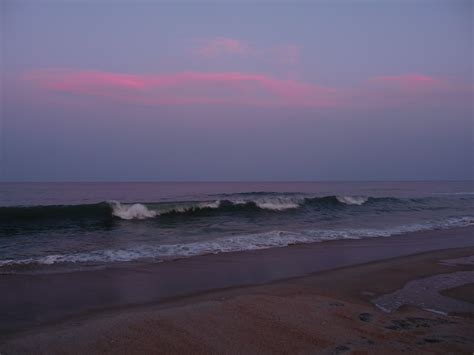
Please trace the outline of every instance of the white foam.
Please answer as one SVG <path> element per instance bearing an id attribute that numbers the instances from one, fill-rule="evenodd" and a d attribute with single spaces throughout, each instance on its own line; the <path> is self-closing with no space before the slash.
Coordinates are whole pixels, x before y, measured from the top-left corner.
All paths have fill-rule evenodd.
<path id="1" fill-rule="evenodd" d="M 137 203 L 130 205 L 123 205 L 116 201 L 110 201 L 109 203 L 112 208 L 112 215 L 116 216 L 126 220 L 137 219 L 143 219 L 152 218 L 157 216 L 157 212 L 148 209 L 145 205 Z"/>
<path id="2" fill-rule="evenodd" d="M 391 310 L 389 308 L 385 308 L 385 307 L 377 303 L 375 303 L 375 306 L 381 310 L 386 313 L 391 313 Z"/>
<path id="3" fill-rule="evenodd" d="M 188 203 L 167 205 L 165 204 L 155 207 L 155 209 L 149 206 L 148 207 L 143 204 L 138 203 L 132 204 L 122 204 L 117 201 L 107 201 L 112 208 L 112 214 L 115 216 L 125 220 L 154 218 L 160 215 L 172 212 L 183 213 L 191 210 L 195 208 L 210 208 L 214 209 L 220 207 L 220 200 L 208 202 Z"/>
<path id="4" fill-rule="evenodd" d="M 222 203 L 219 199 L 215 201 L 187 202 L 168 204 L 157 204 L 150 206 L 138 203 L 132 204 L 122 204 L 117 201 L 110 201 L 108 202 L 112 208 L 112 215 L 126 220 L 151 218 L 168 213 L 184 213 L 196 209 L 208 208 L 215 209 L 219 208 Z M 282 211 L 290 209 L 295 209 L 301 207 L 304 203 L 306 199 L 302 196 L 268 196 L 259 198 L 228 200 L 232 205 L 244 205 L 248 203 L 253 203 L 258 207 L 262 209 L 277 211 Z M 349 205 L 362 205 L 369 199 L 365 197 L 351 196 L 338 196 L 337 200 L 342 203 Z"/>
<path id="5" fill-rule="evenodd" d="M 221 203 L 221 201 L 219 200 L 217 200 L 213 202 L 206 202 L 198 204 L 198 207 L 201 208 L 213 208 L 211 209 L 219 208 Z"/>
<path id="6" fill-rule="evenodd" d="M 255 204 L 260 208 L 264 209 L 280 211 L 290 209 L 298 208 L 304 200 L 303 198 L 279 197 L 270 197 L 266 198 L 262 198 L 254 200 Z"/>
<path id="7" fill-rule="evenodd" d="M 57 254 L 18 260 L 0 260 L 0 267 L 12 265 L 37 264 L 49 265 L 60 263 L 99 263 L 122 262 L 148 259 L 158 261 L 214 253 L 221 253 L 282 247 L 294 244 L 301 244 L 346 239 L 356 239 L 376 237 L 385 237 L 418 231 L 436 229 L 446 229 L 465 226 L 474 225 L 474 217 L 453 218 L 443 221 L 407 225 L 389 229 L 359 229 L 337 230 L 324 230 L 320 229 L 299 231 L 295 232 L 289 231 L 274 231 L 245 235 L 230 236 L 190 243 L 159 245 L 141 245 L 125 249 L 106 249 L 80 253 L 64 254 Z"/>
<path id="8" fill-rule="evenodd" d="M 342 203 L 350 205 L 361 205 L 368 201 L 368 199 L 367 197 L 355 196 L 337 196 L 337 200 Z"/>
<path id="9" fill-rule="evenodd" d="M 423 308 L 423 310 L 434 313 L 440 315 L 446 316 L 449 314 L 446 312 L 434 309 L 428 308 Z"/>
<path id="10" fill-rule="evenodd" d="M 230 200 L 231 203 L 235 205 L 243 205 L 249 203 L 255 203 L 256 206 L 262 209 L 281 211 L 300 207 L 303 202 L 304 204 L 304 197 L 292 197 L 280 196 L 278 197 L 267 197 L 252 199 L 244 199 Z"/>

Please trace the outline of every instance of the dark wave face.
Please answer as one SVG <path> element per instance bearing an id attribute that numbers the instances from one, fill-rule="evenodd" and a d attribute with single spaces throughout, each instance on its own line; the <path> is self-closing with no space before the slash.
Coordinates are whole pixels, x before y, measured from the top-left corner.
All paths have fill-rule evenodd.
<path id="1" fill-rule="evenodd" d="M 159 261 L 210 253 L 246 250 L 286 246 L 290 244 L 320 242 L 338 239 L 354 239 L 387 236 L 421 230 L 467 226 L 474 222 L 474 195 L 469 191 L 440 192 L 426 193 L 412 196 L 398 191 L 392 187 L 384 190 L 372 190 L 373 195 L 361 194 L 361 187 L 352 189 L 359 194 L 337 194 L 321 195 L 306 191 L 268 191 L 209 193 L 196 193 L 185 196 L 175 193 L 174 197 L 158 198 L 156 202 L 133 202 L 129 196 L 122 202 L 114 200 L 92 203 L 93 199 L 85 199 L 89 203 L 29 205 L 11 205 L 0 207 L 0 272 L 79 267 L 106 265 L 116 262 L 141 261 Z M 123 185 L 115 195 L 120 196 L 124 194 Z"/>
<path id="2" fill-rule="evenodd" d="M 260 198 L 224 199 L 204 201 L 181 201 L 162 203 L 156 202 L 123 204 L 117 201 L 102 202 L 95 204 L 73 205 L 24 206 L 14 207 L 0 207 L 0 222 L 31 222 L 38 223 L 38 220 L 51 222 L 55 220 L 66 220 L 71 221 L 85 219 L 92 219 L 109 220 L 114 217 L 126 220 L 155 218 L 167 216 L 210 214 L 216 215 L 222 213 L 262 213 L 266 211 L 283 212 L 307 212 L 314 209 L 323 210 L 331 210 L 364 205 L 386 209 L 394 208 L 417 209 L 421 207 L 426 207 L 431 203 L 435 209 L 434 199 L 407 199 L 384 197 L 338 196 L 313 197 L 309 198 L 300 196 L 289 197 L 285 195 L 267 194 L 259 193 Z"/>

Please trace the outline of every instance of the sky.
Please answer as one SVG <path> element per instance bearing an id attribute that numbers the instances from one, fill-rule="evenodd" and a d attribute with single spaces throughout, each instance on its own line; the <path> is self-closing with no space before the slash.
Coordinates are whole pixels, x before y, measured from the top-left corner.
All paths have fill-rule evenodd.
<path id="1" fill-rule="evenodd" d="M 301 181 L 330 180 L 466 180 L 474 178 L 473 67 L 473 2 L 468 0 L 358 1 L 196 1 L 38 1 L 2 0 L 0 4 L 1 51 L 0 56 L 1 84 L 0 181 Z"/>

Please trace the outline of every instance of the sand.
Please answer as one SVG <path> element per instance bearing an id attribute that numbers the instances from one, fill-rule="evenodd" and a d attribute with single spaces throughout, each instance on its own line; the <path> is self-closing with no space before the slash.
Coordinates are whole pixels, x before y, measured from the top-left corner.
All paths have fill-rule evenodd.
<path id="1" fill-rule="evenodd" d="M 159 299 L 155 301 L 91 309 L 75 313 L 62 313 L 63 318 L 53 318 L 50 313 L 41 320 L 20 322 L 18 326 L 2 333 L 0 348 L 1 354 L 36 353 L 50 354 L 61 353 L 255 353 L 386 353 L 462 353 L 471 354 L 474 350 L 474 322 L 473 313 L 465 309 L 461 312 L 445 309 L 442 304 L 433 312 L 410 304 L 410 300 L 392 313 L 385 313 L 374 304 L 374 300 L 399 291 L 411 282 L 441 275 L 474 273 L 473 264 L 451 264 L 440 261 L 473 256 L 472 227 L 457 230 L 432 232 L 368 241 L 354 241 L 350 243 L 333 243 L 333 247 L 324 245 L 295 248 L 261 251 L 255 254 L 229 256 L 234 266 L 245 262 L 244 274 L 261 265 L 252 261 L 266 255 L 265 266 L 301 272 L 298 267 L 290 267 L 290 261 L 298 265 L 306 263 L 297 257 L 317 257 L 322 248 L 326 248 L 326 255 L 331 255 L 331 250 L 343 251 L 351 262 L 349 266 L 339 260 L 327 265 L 314 259 L 313 265 L 321 265 L 319 271 L 283 279 L 277 275 L 277 279 L 258 281 L 256 286 L 232 286 L 225 289 L 210 289 Z M 472 284 L 468 283 L 441 290 L 442 296 L 473 305 Z M 411 245 L 412 253 L 406 250 L 396 257 L 386 251 L 402 245 Z M 199 263 L 215 265 L 222 258 L 216 255 L 200 258 Z M 353 260 L 350 256 L 355 254 L 371 256 L 368 261 Z M 175 262 L 175 267 L 187 269 L 189 261 Z M 157 276 L 156 269 L 147 267 L 147 275 Z M 374 262 L 370 250 L 376 250 L 380 253 Z M 22 278 L 12 278 L 7 281 L 21 283 Z M 24 307 L 26 296 L 21 295 L 19 302 Z M 454 248 L 456 238 L 463 247 Z M 448 249 L 444 239 L 451 237 Z M 225 273 L 238 279 L 238 273 Z M 86 273 L 71 278 L 85 278 Z M 115 272 L 131 272 L 120 268 Z M 43 296 L 42 289 L 35 297 Z M 381 248 L 382 243 L 392 248 Z M 226 263 L 223 268 L 233 269 Z M 146 270 L 137 266 L 134 270 Z M 111 276 L 110 270 L 104 273 Z"/>

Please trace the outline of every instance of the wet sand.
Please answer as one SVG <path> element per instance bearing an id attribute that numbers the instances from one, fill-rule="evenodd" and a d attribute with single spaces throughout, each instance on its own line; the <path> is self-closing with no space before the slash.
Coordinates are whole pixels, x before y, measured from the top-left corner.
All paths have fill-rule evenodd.
<path id="1" fill-rule="evenodd" d="M 365 353 L 396 352 L 473 353 L 473 314 L 438 309 L 448 315 L 426 311 L 406 304 L 393 313 L 385 313 L 374 305 L 373 300 L 401 289 L 411 281 L 442 274 L 447 275 L 462 272 L 474 272 L 471 264 L 446 264 L 439 261 L 474 255 L 474 227 L 460 229 L 417 233 L 396 237 L 323 243 L 226 255 L 211 255 L 155 265 L 137 265 L 105 270 L 46 275 L 1 275 L 0 283 L 1 290 L 12 290 L 1 295 L 2 333 L 0 348 L 1 354 L 32 353 L 141 353 L 145 352 L 182 353 L 271 353 L 317 352 L 328 353 Z M 472 283 L 441 291 L 444 296 L 472 303 L 471 294 L 462 290 L 472 290 Z"/>

